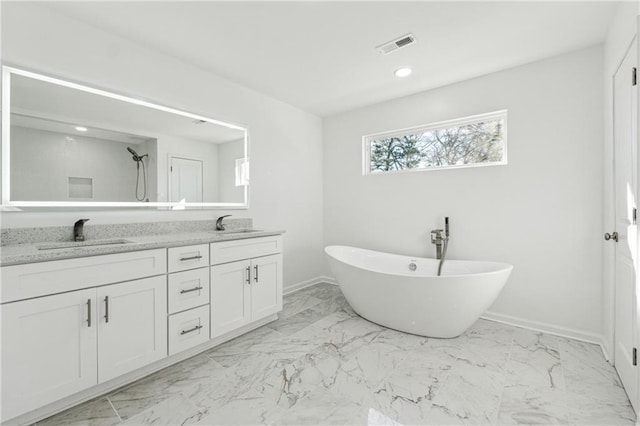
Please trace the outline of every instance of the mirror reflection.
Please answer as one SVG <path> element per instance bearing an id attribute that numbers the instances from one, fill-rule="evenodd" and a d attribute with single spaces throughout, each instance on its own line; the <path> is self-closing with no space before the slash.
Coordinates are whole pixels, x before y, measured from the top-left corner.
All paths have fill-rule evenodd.
<path id="1" fill-rule="evenodd" d="M 13 70 L 10 75 L 10 128 L 9 185 L 2 179 L 12 204 L 38 202 L 43 205 L 47 203 L 70 203 L 74 205 L 171 205 L 175 207 L 220 206 L 245 206 L 249 176 L 246 129 L 214 120 L 54 79 Z"/>

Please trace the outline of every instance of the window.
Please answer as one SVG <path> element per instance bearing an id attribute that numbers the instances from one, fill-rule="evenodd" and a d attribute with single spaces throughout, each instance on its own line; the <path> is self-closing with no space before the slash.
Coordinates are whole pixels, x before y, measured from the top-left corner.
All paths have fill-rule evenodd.
<path id="1" fill-rule="evenodd" d="M 495 112 L 405 129 L 364 136 L 364 174 L 377 174 L 391 172 L 425 170 L 507 164 L 506 145 L 507 111 Z"/>

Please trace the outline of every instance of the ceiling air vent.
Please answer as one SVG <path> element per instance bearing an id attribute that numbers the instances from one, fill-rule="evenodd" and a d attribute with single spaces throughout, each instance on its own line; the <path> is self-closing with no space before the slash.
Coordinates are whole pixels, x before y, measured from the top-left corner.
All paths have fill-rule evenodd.
<path id="1" fill-rule="evenodd" d="M 406 46 L 415 42 L 414 36 L 410 33 L 376 47 L 377 51 L 382 54 L 387 54 L 398 49 Z"/>

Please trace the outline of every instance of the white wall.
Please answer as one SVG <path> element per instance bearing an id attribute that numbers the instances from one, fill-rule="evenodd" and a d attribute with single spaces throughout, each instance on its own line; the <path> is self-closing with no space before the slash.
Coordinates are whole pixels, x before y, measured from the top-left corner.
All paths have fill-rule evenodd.
<path id="1" fill-rule="evenodd" d="M 338 115 L 324 119 L 324 185 L 325 244 L 345 244 L 406 255 L 435 257 L 435 248 L 429 241 L 429 230 L 442 226 L 444 217 L 450 216 L 452 229 L 449 256 L 458 259 L 478 259 L 508 262 L 516 266 L 510 280 L 491 309 L 494 313 L 518 318 L 530 323 L 554 324 L 582 337 L 597 339 L 601 336 L 602 250 L 601 238 L 603 173 L 602 160 L 602 48 L 595 47 Z M 476 168 L 362 176 L 362 135 L 458 118 L 502 109 L 508 109 L 508 165 Z"/>
<path id="2" fill-rule="evenodd" d="M 40 5 L 22 2 L 2 2 L 2 21 L 1 32 L 3 61 L 10 64 L 77 81 L 219 119 L 244 124 L 249 128 L 252 182 L 250 190 L 250 209 L 234 211 L 109 211 L 81 213 L 91 218 L 92 224 L 138 222 L 157 220 L 213 219 L 222 214 L 230 213 L 238 217 L 253 217 L 256 227 L 286 230 L 284 278 L 286 287 L 316 277 L 324 272 L 322 256 L 322 126 L 319 118 L 286 104 L 237 85 L 200 69 L 61 15 Z M 2 213 L 2 227 L 21 227 L 72 224 L 79 216 L 80 212 L 57 212 Z"/>
<path id="3" fill-rule="evenodd" d="M 126 201 L 135 202 L 136 167 L 129 154 L 126 150 L 127 144 L 120 142 L 75 135 L 70 140 L 66 134 L 11 125 L 11 133 L 13 142 L 11 153 L 11 167 L 12 171 L 11 188 L 12 199 L 24 201 L 40 200 L 47 201 Z M 93 198 L 79 199 L 69 198 L 68 177 L 92 178 Z"/>
<path id="4" fill-rule="evenodd" d="M 140 155 L 148 154 L 144 159 L 147 175 L 147 192 L 146 197 L 150 199 L 150 201 L 158 201 L 158 151 L 157 140 L 153 139 L 149 139 L 140 145 L 141 151 L 137 153 Z M 143 195 L 144 191 L 140 189 L 138 196 Z"/>
<path id="5" fill-rule="evenodd" d="M 241 202 L 244 196 L 244 186 L 236 186 L 236 160 L 244 157 L 244 140 L 237 140 L 221 144 L 218 144 L 219 160 L 218 168 L 219 172 L 219 184 L 220 200 L 228 202 Z"/>
<path id="6" fill-rule="evenodd" d="M 626 54 L 633 39 L 636 35 L 638 26 L 638 18 L 640 14 L 640 2 L 624 2 L 618 6 L 610 27 L 604 46 L 604 150 L 603 154 L 604 178 L 604 219 L 601 232 L 611 232 L 615 229 L 613 178 L 613 90 L 612 78 Z M 612 355 L 614 326 L 614 276 L 615 246 L 611 244 L 605 244 L 604 257 L 603 315 L 603 329 L 605 337 L 605 347 L 608 353 Z"/>

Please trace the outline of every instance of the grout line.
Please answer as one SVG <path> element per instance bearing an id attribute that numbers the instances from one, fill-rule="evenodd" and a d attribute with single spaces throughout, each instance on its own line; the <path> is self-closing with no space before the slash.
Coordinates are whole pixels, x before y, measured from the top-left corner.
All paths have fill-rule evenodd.
<path id="1" fill-rule="evenodd" d="M 558 355 L 560 359 L 560 366 L 563 380 L 564 384 L 564 395 L 565 399 L 564 404 L 566 412 L 566 418 L 568 423 L 573 425 L 573 418 L 572 413 L 569 406 L 569 392 L 568 385 L 565 373 L 565 365 L 562 347 L 564 343 L 558 340 Z"/>
<path id="2" fill-rule="evenodd" d="M 499 415 L 501 411 L 502 403 L 507 381 L 508 366 L 509 366 L 512 360 L 512 355 L 515 338 L 513 335 L 514 334 L 514 330 L 511 331 L 512 336 L 510 340 L 509 346 L 509 350 L 507 356 L 505 364 L 502 369 L 503 382 L 501 390 L 493 424 L 497 426 L 499 419 Z"/>
<path id="3" fill-rule="evenodd" d="M 121 424 L 122 422 L 123 424 L 123 420 L 116 409 L 112 402 L 108 396 L 104 397 L 106 398 L 110 405 L 113 410 L 118 418 Z"/>

